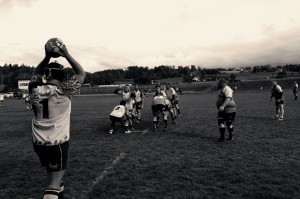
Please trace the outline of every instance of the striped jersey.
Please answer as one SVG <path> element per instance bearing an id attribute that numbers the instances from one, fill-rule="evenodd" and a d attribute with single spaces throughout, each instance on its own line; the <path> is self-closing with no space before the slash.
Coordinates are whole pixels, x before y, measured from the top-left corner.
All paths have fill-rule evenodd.
<path id="1" fill-rule="evenodd" d="M 48 146 L 61 144 L 69 140 L 70 136 L 70 125 L 71 103 L 71 98 L 81 86 L 78 80 L 75 75 L 67 83 L 62 83 L 56 80 L 51 81 L 44 84 L 38 84 L 31 89 L 30 93 L 30 102 L 32 105 L 32 109 L 34 113 L 34 116 L 32 120 L 32 124 L 33 142 L 38 145 L 48 145 Z"/>
<path id="2" fill-rule="evenodd" d="M 154 94 L 154 96 L 152 102 L 152 106 L 159 105 L 161 105 L 170 106 L 170 102 L 165 95 L 161 92 L 160 94 Z"/>

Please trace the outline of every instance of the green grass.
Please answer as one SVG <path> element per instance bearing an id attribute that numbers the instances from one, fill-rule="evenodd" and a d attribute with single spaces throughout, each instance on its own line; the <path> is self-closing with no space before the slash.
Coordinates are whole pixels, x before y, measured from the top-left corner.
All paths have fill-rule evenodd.
<path id="1" fill-rule="evenodd" d="M 221 143 L 214 142 L 219 137 L 218 130 L 215 105 L 216 93 L 206 93 L 195 95 L 180 95 L 180 104 L 182 115 L 178 120 L 178 125 L 169 124 L 168 131 L 151 132 L 151 111 L 150 106 L 151 96 L 146 97 L 143 112 L 143 123 L 134 125 L 138 133 L 124 134 L 122 130 L 112 135 L 108 134 L 110 122 L 109 115 L 112 109 L 120 100 L 120 96 L 82 96 L 73 98 L 71 124 L 71 141 L 69 167 L 65 175 L 66 199 L 94 198 L 118 199 L 125 198 L 148 199 L 159 198 L 167 199 L 177 198 L 299 198 L 300 166 L 299 133 L 300 125 L 299 121 L 300 101 L 294 101 L 290 90 L 286 92 L 285 120 L 281 123 L 271 118 L 275 112 L 274 102 L 269 102 L 270 92 L 250 92 L 234 93 L 238 109 L 235 126 L 235 136 L 233 141 Z M 45 171 L 40 166 L 31 144 L 31 121 L 32 113 L 26 111 L 24 100 L 6 100 L 6 107 L 0 109 L 1 124 L 0 143 L 0 168 L 0 198 L 41 198 L 45 185 Z"/>

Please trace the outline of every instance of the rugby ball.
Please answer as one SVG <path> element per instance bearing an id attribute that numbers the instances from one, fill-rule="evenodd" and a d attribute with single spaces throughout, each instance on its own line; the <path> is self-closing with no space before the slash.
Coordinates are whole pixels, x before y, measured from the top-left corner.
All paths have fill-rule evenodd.
<path id="1" fill-rule="evenodd" d="M 47 51 L 49 53 L 51 57 L 56 58 L 60 57 L 61 55 L 60 50 L 64 44 L 63 43 L 61 39 L 57 38 L 53 38 L 49 39 L 46 43 L 45 46 L 46 53 Z"/>

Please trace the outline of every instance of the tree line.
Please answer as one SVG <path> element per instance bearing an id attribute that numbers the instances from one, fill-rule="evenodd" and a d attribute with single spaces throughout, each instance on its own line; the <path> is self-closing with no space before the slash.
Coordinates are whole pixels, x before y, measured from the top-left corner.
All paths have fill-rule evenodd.
<path id="1" fill-rule="evenodd" d="M 85 83 L 93 85 L 108 85 L 113 84 L 117 81 L 121 80 L 130 79 L 135 83 L 142 84 L 150 84 L 152 80 L 157 80 L 169 78 L 182 77 L 184 82 L 190 82 L 196 76 L 203 77 L 212 76 L 216 76 L 226 69 L 222 68 L 216 68 L 212 69 L 202 68 L 199 66 L 192 65 L 190 66 L 177 66 L 179 67 L 164 65 L 163 65 L 152 68 L 140 66 L 129 66 L 125 69 L 115 69 L 100 71 L 92 73 L 87 72 Z M 35 67 L 31 66 L 14 64 L 5 64 L 4 66 L 0 66 L 0 78 L 1 84 L 5 85 L 5 91 L 13 90 L 17 88 L 17 82 L 16 77 L 20 74 L 26 73 L 27 74 L 32 75 L 34 71 Z M 244 68 L 249 70 L 254 73 L 259 72 L 275 72 L 279 70 L 283 71 L 287 71 L 300 72 L 300 64 L 296 65 L 288 64 L 290 65 L 271 67 L 273 66 L 268 65 L 249 67 Z M 66 78 L 70 77 L 75 74 L 71 68 L 65 68 L 66 73 L 65 74 Z M 226 70 L 233 70 L 233 68 L 230 68 Z"/>

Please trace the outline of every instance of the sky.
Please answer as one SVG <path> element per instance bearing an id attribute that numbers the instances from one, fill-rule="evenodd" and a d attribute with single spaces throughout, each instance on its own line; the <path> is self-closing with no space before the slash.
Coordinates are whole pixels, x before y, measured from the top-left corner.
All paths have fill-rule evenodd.
<path id="1" fill-rule="evenodd" d="M 0 23 L 1 27 L 0 48 L 0 67 L 7 63 L 35 66 L 45 57 L 44 46 L 48 39 L 56 37 L 62 39 L 66 45 L 70 54 L 79 62 L 86 71 L 91 73 L 110 69 L 125 69 L 129 66 L 140 66 L 152 68 L 159 65 L 180 66 L 187 66 L 194 65 L 201 68 L 240 67 L 271 64 L 273 66 L 289 64 L 300 64 L 300 0 L 294 0 L 50 0 L 0 0 Z M 60 58 L 50 60 L 56 60 L 66 66 L 70 67 L 64 58 Z"/>

